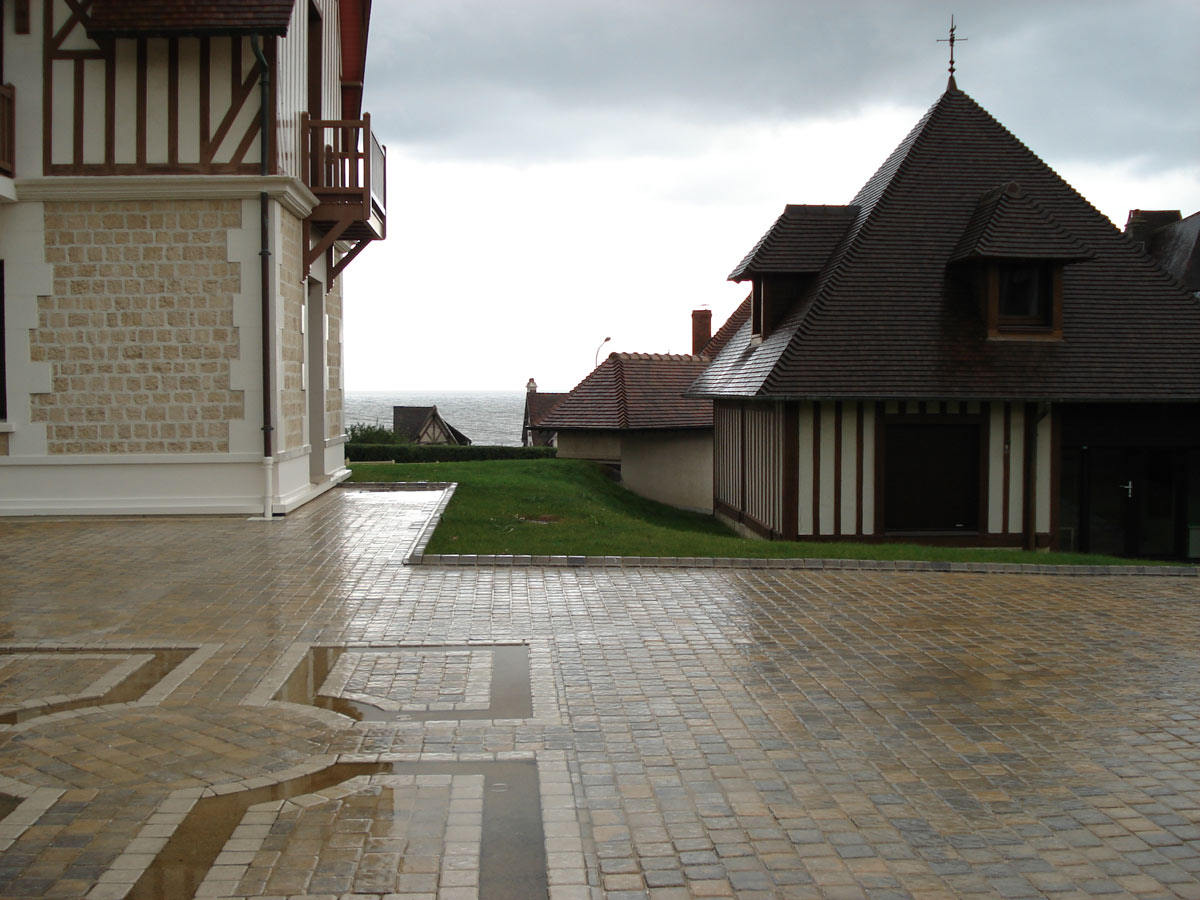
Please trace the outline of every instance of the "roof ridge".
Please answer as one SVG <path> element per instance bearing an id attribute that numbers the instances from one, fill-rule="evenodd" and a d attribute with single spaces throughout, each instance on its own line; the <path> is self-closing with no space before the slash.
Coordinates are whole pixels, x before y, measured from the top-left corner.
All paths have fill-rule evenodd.
<path id="1" fill-rule="evenodd" d="M 613 362 L 615 391 L 617 406 L 617 413 L 618 427 L 623 428 L 628 427 L 629 417 L 623 360 L 620 354 L 612 353 L 609 359 Z"/>

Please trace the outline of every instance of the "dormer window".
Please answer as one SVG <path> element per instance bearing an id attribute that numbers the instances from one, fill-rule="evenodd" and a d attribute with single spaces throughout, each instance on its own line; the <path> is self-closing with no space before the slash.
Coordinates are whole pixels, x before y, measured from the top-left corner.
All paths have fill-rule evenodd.
<path id="1" fill-rule="evenodd" d="M 986 321 L 989 340 L 1057 340 L 1063 337 L 1063 272 L 1066 265 L 1092 258 L 1091 251 L 1062 227 L 1048 213 L 1014 183 L 1005 183 L 982 196 L 948 262 L 961 271 L 971 272 L 977 298 Z"/>
<path id="2" fill-rule="evenodd" d="M 1048 262 L 1015 261 L 985 264 L 986 271 L 984 304 L 989 339 L 1013 339 L 1028 338 L 1057 339 L 1062 337 L 1062 265 Z"/>

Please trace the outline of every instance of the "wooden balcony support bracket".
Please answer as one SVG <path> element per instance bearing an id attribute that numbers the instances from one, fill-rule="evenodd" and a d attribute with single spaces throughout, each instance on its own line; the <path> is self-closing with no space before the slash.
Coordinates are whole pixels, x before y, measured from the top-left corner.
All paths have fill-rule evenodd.
<path id="1" fill-rule="evenodd" d="M 331 274 L 329 280 L 331 284 L 351 262 L 355 259 L 357 255 L 371 243 L 371 240 L 359 240 L 336 264 L 332 264 L 332 248 L 330 249 L 329 270 Z"/>
<path id="2" fill-rule="evenodd" d="M 311 269 L 312 264 L 316 262 L 326 251 L 331 249 L 336 242 L 341 236 L 354 222 L 353 220 L 342 220 L 333 224 L 332 226 L 312 248 L 306 250 L 304 260 L 304 276 L 307 277 Z"/>

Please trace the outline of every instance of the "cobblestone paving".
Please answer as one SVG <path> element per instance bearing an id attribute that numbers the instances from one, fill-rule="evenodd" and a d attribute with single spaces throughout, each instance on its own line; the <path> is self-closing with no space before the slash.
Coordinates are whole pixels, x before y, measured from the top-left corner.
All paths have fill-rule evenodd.
<path id="1" fill-rule="evenodd" d="M 0 728 L 0 791 L 15 806 L 0 823 L 0 897 L 125 897 L 199 798 L 257 789 L 341 762 L 487 766 L 513 760 L 536 761 L 547 876 L 551 900 L 680 900 L 693 897 L 782 898 L 1200 898 L 1200 589 L 1195 578 L 1063 577 L 963 573 L 591 567 L 405 567 L 402 562 L 441 498 L 437 493 L 365 493 L 341 490 L 271 524 L 229 518 L 0 521 L 0 683 L 0 703 L 11 706 L 80 691 L 149 647 L 187 650 L 188 658 L 138 701 L 52 713 Z M 197 881 L 200 896 L 435 897 L 439 900 L 501 896 L 467 849 L 477 833 L 480 859 L 502 835 L 488 824 L 478 775 L 408 776 L 384 772 L 253 807 Z M 521 719 L 405 719 L 357 723 L 327 710 L 263 699 L 261 683 L 310 645 L 381 648 L 471 648 L 471 668 L 491 643 L 529 642 L 535 716 Z M 51 649 L 85 660 L 100 649 L 114 655 L 74 674 L 30 658 Z M 415 851 L 396 828 L 409 812 L 422 831 Z M 383 699 L 420 703 L 392 685 Z"/>
<path id="2" fill-rule="evenodd" d="M 491 694 L 492 652 L 487 650 L 435 650 L 408 648 L 401 652 L 392 653 L 349 651 L 343 654 L 319 690 L 322 695 L 362 701 L 383 709 L 405 711 L 487 710 Z"/>

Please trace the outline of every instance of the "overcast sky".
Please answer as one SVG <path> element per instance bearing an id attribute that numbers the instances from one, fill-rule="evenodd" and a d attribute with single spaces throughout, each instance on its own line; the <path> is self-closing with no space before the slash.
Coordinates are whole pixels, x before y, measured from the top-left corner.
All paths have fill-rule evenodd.
<path id="1" fill-rule="evenodd" d="M 1200 7 L 1196 0 L 955 1 L 953 7 L 912 0 L 505 0 L 374 0 L 364 107 L 389 154 L 388 239 L 367 249 L 347 270 L 346 386 L 350 390 L 521 390 L 532 375 L 542 390 L 569 390 L 589 372 L 604 337 L 602 351 L 690 352 L 690 310 L 708 306 L 718 326 L 745 294 L 725 277 L 788 203 L 847 203 L 946 87 L 950 13 L 955 13 L 957 83 L 1120 227 L 1131 207 L 1200 210 L 1200 66 L 1195 59 Z"/>

